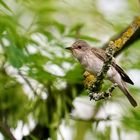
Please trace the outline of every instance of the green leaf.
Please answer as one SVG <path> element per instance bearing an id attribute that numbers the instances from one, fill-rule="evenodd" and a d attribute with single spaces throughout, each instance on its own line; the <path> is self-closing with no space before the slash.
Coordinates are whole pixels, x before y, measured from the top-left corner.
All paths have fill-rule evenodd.
<path id="1" fill-rule="evenodd" d="M 33 66 L 33 68 L 32 66 L 28 72 L 28 76 L 32 77 L 32 78 L 37 80 L 37 81 L 46 85 L 47 83 L 56 79 L 56 76 L 51 74 L 51 73 L 46 72 L 41 66 L 39 67 L 38 65 L 37 67 Z"/>
<path id="2" fill-rule="evenodd" d="M 47 31 L 40 31 L 47 37 L 48 41 L 52 41 L 55 37 L 54 36 L 51 32 Z"/>
<path id="3" fill-rule="evenodd" d="M 28 56 L 29 61 L 27 62 L 31 63 L 32 66 L 33 62 L 36 66 L 41 66 L 46 63 L 47 63 L 47 61 L 51 60 L 47 57 L 42 55 L 38 52 L 39 53 L 32 54 Z"/>
<path id="4" fill-rule="evenodd" d="M 82 74 L 84 70 L 82 69 L 81 68 L 79 65 L 75 65 L 77 66 L 73 69 L 68 71 L 65 77 L 64 78 L 69 82 L 67 83 L 71 83 L 75 84 L 80 82 L 81 83 L 83 79 L 81 78 L 83 78 L 82 75 Z"/>
<path id="5" fill-rule="evenodd" d="M 58 29 L 58 31 L 62 34 L 63 34 L 65 30 L 65 25 L 59 22 L 55 21 L 54 20 L 52 24 Z"/>
<path id="6" fill-rule="evenodd" d="M 85 40 L 93 42 L 98 42 L 100 41 L 96 38 L 84 35 L 79 35 L 79 39 Z M 70 34 L 68 35 L 67 36 L 67 37 L 76 38 L 77 38 L 77 35 L 75 34 Z"/>
<path id="7" fill-rule="evenodd" d="M 0 4 L 6 9 L 11 12 L 13 11 L 8 7 L 6 3 L 1 0 L 0 0 Z"/>
<path id="8" fill-rule="evenodd" d="M 9 63 L 13 66 L 13 67 L 18 68 L 22 67 L 27 60 L 27 58 L 23 52 L 24 51 L 18 48 L 14 45 L 13 45 L 11 46 L 6 47 L 6 54 L 8 58 Z"/>
<path id="9" fill-rule="evenodd" d="M 78 23 L 74 25 L 73 25 L 70 30 L 70 33 L 76 32 L 83 28 L 84 24 L 82 23 Z"/>

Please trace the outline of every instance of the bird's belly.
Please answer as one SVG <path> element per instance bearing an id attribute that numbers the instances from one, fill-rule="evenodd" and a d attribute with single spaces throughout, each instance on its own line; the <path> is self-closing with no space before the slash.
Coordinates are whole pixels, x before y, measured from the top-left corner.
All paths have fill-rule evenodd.
<path id="1" fill-rule="evenodd" d="M 103 66 L 103 61 L 101 60 L 97 57 L 92 55 L 93 56 L 86 55 L 86 56 L 82 58 L 81 63 L 85 69 L 91 73 L 93 73 L 95 75 L 100 72 Z M 114 83 L 122 84 L 120 82 L 122 81 L 121 78 L 120 74 L 119 74 L 113 66 L 111 66 L 108 71 L 107 74 L 107 78 Z"/>
<path id="2" fill-rule="evenodd" d="M 82 59 L 84 59 L 82 63 L 80 63 L 84 66 L 86 70 L 96 75 L 98 73 L 101 71 L 103 64 L 103 63 L 99 58 L 95 57 L 90 57 L 92 58 L 88 57 L 89 58 L 85 57 Z"/>

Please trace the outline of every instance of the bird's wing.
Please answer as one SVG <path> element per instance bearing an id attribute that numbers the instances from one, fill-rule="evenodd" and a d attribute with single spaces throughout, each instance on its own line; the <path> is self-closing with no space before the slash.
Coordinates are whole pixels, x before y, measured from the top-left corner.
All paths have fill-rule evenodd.
<path id="1" fill-rule="evenodd" d="M 114 62 L 116 61 L 113 61 L 112 64 L 113 67 L 117 70 L 121 77 L 123 81 L 124 81 L 130 84 L 134 85 L 133 81 L 131 80 L 129 76 L 125 73 L 123 69 Z M 100 59 L 104 62 L 106 57 L 105 51 L 99 48 L 93 48 L 91 49 L 94 54 Z"/>
<path id="2" fill-rule="evenodd" d="M 113 62 L 112 64 L 114 68 L 115 66 L 115 68 L 121 76 L 121 77 L 123 80 L 124 81 L 130 84 L 134 85 L 133 81 L 131 80 L 129 76 L 125 73 L 123 69 L 115 63 Z"/>
<path id="3" fill-rule="evenodd" d="M 99 48 L 91 48 L 92 52 L 100 59 L 103 61 L 105 61 L 106 57 L 105 51 Z"/>

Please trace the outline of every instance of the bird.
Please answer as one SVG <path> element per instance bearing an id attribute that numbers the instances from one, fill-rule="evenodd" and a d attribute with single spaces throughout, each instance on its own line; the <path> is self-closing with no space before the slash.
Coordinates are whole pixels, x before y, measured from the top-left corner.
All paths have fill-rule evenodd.
<path id="1" fill-rule="evenodd" d="M 102 48 L 91 47 L 86 41 L 82 40 L 76 40 L 71 46 L 66 48 L 66 49 L 70 50 L 72 54 L 80 63 L 84 68 L 84 69 L 92 74 L 97 75 L 101 70 L 103 66 L 104 62 L 106 58 L 106 55 L 105 50 L 101 49 Z M 134 98 L 133 98 L 128 90 L 126 82 L 127 83 L 134 85 L 133 81 L 130 78 L 126 73 L 120 66 L 116 64 L 115 59 L 113 56 L 113 60 L 111 65 L 108 71 L 107 72 L 107 79 L 111 81 L 112 83 L 116 83 L 117 84 L 119 88 L 124 94 L 128 99 L 132 106 L 135 107 L 137 106 L 137 103 Z"/>

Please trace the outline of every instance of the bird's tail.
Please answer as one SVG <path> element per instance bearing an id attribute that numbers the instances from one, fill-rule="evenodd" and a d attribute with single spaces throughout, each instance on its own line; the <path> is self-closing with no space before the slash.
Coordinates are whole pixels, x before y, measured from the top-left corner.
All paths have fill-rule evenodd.
<path id="1" fill-rule="evenodd" d="M 123 92 L 126 96 L 133 107 L 136 107 L 137 106 L 137 102 L 135 100 L 131 95 L 128 90 L 126 85 L 122 80 L 122 85 L 118 87 L 123 91 Z"/>

